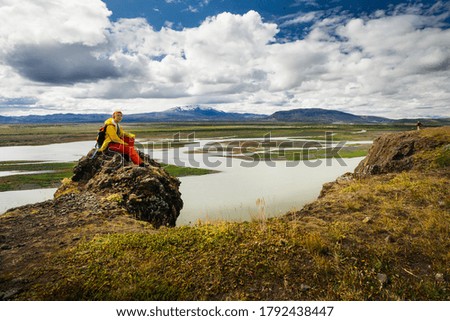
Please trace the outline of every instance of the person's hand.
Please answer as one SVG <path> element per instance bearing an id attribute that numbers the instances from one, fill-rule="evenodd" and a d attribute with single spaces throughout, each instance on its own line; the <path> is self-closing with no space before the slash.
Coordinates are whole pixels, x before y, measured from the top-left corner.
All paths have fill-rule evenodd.
<path id="1" fill-rule="evenodd" d="M 129 138 L 133 140 L 134 140 L 136 135 L 134 134 L 129 134 Z"/>

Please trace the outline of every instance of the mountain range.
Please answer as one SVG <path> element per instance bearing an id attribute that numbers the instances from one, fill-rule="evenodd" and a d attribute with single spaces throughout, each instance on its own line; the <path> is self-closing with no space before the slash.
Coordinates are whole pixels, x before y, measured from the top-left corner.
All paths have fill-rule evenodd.
<path id="1" fill-rule="evenodd" d="M 196 105 L 192 106 L 176 107 L 160 112 L 153 112 L 125 115 L 124 121 L 131 123 L 142 122 L 202 122 L 206 121 L 223 122 L 249 122 L 253 121 L 282 122 L 293 122 L 316 123 L 328 124 L 339 123 L 352 123 L 356 124 L 369 123 L 390 123 L 396 121 L 412 121 L 412 119 L 406 120 L 394 120 L 382 117 L 368 116 L 361 116 L 339 111 L 316 108 L 307 108 L 282 111 L 278 111 L 270 115 L 266 115 L 247 113 L 237 113 L 220 111 L 211 107 L 206 107 Z M 33 123 L 37 124 L 48 123 L 101 123 L 106 119 L 110 117 L 110 114 L 87 114 L 66 113 L 62 114 L 18 116 L 0 116 L 0 124 L 25 124 Z"/>

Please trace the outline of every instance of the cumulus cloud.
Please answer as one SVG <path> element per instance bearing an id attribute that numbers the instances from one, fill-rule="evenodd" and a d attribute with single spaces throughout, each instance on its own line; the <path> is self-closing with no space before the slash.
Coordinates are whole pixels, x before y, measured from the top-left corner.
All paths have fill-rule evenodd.
<path id="1" fill-rule="evenodd" d="M 110 36 L 113 46 L 110 58 L 122 73 L 140 77 L 143 81 L 141 91 L 144 96 L 156 91 L 151 88 L 156 86 L 163 92 L 167 91 L 167 87 L 176 87 L 177 96 L 182 91 L 186 96 L 225 93 L 231 94 L 241 90 L 251 90 L 253 84 L 261 82 L 265 77 L 265 73 L 261 71 L 260 60 L 265 54 L 267 44 L 274 39 L 277 29 L 277 25 L 264 23 L 258 13 L 251 11 L 244 15 L 236 15 L 225 13 L 207 19 L 199 27 L 177 31 L 166 28 L 156 32 L 144 19 L 124 19 L 119 21 L 112 27 Z M 128 94 L 136 94 L 135 90 Z"/>
<path id="2" fill-rule="evenodd" d="M 77 44 L 66 45 L 58 44 L 51 44 L 49 45 L 22 45 L 18 46 L 6 56 L 6 62 L 17 70 L 22 75 L 27 78 L 37 82 L 41 82 L 59 84 L 83 82 L 120 76 L 118 72 L 109 59 L 95 58 L 86 46 Z"/>
<path id="3" fill-rule="evenodd" d="M 38 82 L 58 84 L 82 82 L 118 76 L 118 72 L 107 57 L 103 57 L 96 52 L 100 46 L 104 46 L 107 42 L 107 31 L 111 24 L 108 17 L 111 13 L 101 1 L 82 0 L 74 1 L 65 1 L 25 0 L 20 2 L 9 0 L 0 0 L 0 18 L 2 25 L 0 32 L 0 60 L 6 65 L 13 68 L 21 75 L 27 79 Z"/>
<path id="4" fill-rule="evenodd" d="M 109 27 L 110 23 L 108 18 L 111 13 L 102 1 L 94 0 L 82 0 L 72 1 L 56 0 L 52 1 L 42 0 L 0 0 L 0 21 L 2 21 L 2 27 L 0 30 L 0 46 L 7 49 L 19 44 L 38 44 L 50 42 L 54 42 L 70 44 L 75 43 L 81 43 L 87 45 L 95 45 L 106 41 L 106 34 L 105 29 Z"/>
<path id="5" fill-rule="evenodd" d="M 449 94 L 448 90 L 443 90 L 441 82 L 450 77 L 450 30 L 427 27 L 428 22 L 424 16 L 406 14 L 397 16 L 389 16 L 371 20 L 353 19 L 343 26 L 337 29 L 338 34 L 345 38 L 346 50 L 357 55 L 356 65 L 347 63 L 343 66 L 344 71 L 351 67 L 349 76 L 353 79 L 359 89 L 354 93 L 364 95 L 379 94 L 387 99 L 399 99 L 397 104 L 402 105 L 410 103 L 416 99 L 427 105 L 427 100 L 422 98 L 428 95 L 448 99 Z M 445 105 L 445 99 L 440 103 Z"/>
<path id="6" fill-rule="evenodd" d="M 448 116 L 450 65 L 450 32 L 445 23 L 450 11 L 447 4 L 441 2 L 430 8 L 422 6 L 399 6 L 388 12 L 379 11 L 365 17 L 351 17 L 347 14 L 326 14 L 317 11 L 285 17 L 283 24 L 268 23 L 255 11 L 240 15 L 225 12 L 208 18 L 197 27 L 174 30 L 169 25 L 157 31 L 143 18 L 121 19 L 115 22 L 107 20 L 111 13 L 100 0 L 64 1 L 25 0 L 17 3 L 10 0 L 0 0 L 0 18 L 4 22 L 0 34 L 0 84 L 3 89 L 3 99 L 18 99 L 22 97 L 33 97 L 37 102 L 29 105 L 89 110 L 94 105 L 101 109 L 116 104 L 130 104 L 136 112 L 167 108 L 175 105 L 195 103 L 215 104 L 222 109 L 269 113 L 282 108 L 317 107 L 336 109 L 357 113 L 394 117 L 429 115 Z M 280 42 L 275 38 L 280 29 L 303 23 L 310 23 L 307 35 L 295 40 Z"/>
<path id="7" fill-rule="evenodd" d="M 336 108 L 358 113 L 368 113 L 395 117 L 424 115 L 428 116 L 445 115 L 449 116 L 448 103 L 450 96 L 449 90 L 443 88 L 450 78 L 450 30 L 442 28 L 443 19 L 448 15 L 444 13 L 434 16 L 425 15 L 423 8 L 408 8 L 394 15 L 384 14 L 362 18 L 349 18 L 345 16 L 335 16 L 319 20 L 312 26 L 311 31 L 305 39 L 285 44 L 272 45 L 267 66 L 274 66 L 271 74 L 271 90 L 286 90 L 294 94 L 295 100 L 287 106 L 292 106 L 294 101 L 304 107 Z M 433 114 L 419 106 L 434 105 Z M 283 55 L 287 59 L 280 59 Z"/>

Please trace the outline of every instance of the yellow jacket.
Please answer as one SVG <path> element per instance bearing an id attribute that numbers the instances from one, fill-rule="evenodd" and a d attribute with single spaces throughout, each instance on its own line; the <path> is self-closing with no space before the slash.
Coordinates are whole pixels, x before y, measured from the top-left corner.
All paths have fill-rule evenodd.
<path id="1" fill-rule="evenodd" d="M 120 125 L 118 127 L 118 124 L 112 119 L 114 118 L 110 118 L 105 121 L 105 125 L 107 126 L 106 131 L 106 136 L 104 141 L 102 145 L 99 150 L 100 151 L 104 151 L 108 146 L 110 142 L 113 142 L 121 144 L 125 144 L 125 143 L 122 138 L 125 136 L 126 137 L 133 138 L 136 136 L 135 135 L 125 132 Z"/>

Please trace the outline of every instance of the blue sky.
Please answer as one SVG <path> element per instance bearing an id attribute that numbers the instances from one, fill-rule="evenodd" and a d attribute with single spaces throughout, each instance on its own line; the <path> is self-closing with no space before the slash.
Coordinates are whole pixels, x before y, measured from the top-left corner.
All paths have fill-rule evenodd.
<path id="1" fill-rule="evenodd" d="M 301 15 L 312 12 L 320 12 L 325 16 L 332 16 L 337 13 L 345 14 L 354 17 L 371 15 L 378 10 L 390 12 L 396 11 L 398 6 L 414 6 L 419 1 L 407 1 L 401 0 L 391 1 L 379 0 L 375 1 L 347 0 L 259 0 L 162 0 L 104 0 L 108 7 L 112 11 L 111 20 L 116 21 L 122 18 L 132 18 L 141 17 L 146 19 L 157 30 L 169 25 L 175 29 L 191 28 L 199 26 L 207 17 L 215 16 L 223 12 L 227 12 L 242 15 L 251 10 L 257 11 L 265 22 L 277 23 L 280 27 L 280 31 L 277 35 L 278 40 L 282 40 L 286 37 L 290 40 L 304 37 L 313 23 L 312 21 L 297 24 L 283 25 L 286 21 L 292 20 Z M 421 1 L 421 5 L 432 5 L 437 1 Z"/>
<path id="2" fill-rule="evenodd" d="M 334 109 L 353 113 L 391 117 L 449 117 L 450 88 L 450 1 L 419 1 L 293 0 L 289 1 L 263 0 L 55 0 L 50 2 L 43 0 L 0 0 L 0 86 L 0 115 L 15 115 L 75 112 L 96 113 L 120 108 L 129 113 L 164 110 L 175 106 L 198 105 L 213 107 L 224 111 L 265 113 L 296 108 L 317 108 Z"/>
<path id="3" fill-rule="evenodd" d="M 306 0 L 302 1 L 282 0 L 210 0 L 208 1 L 202 0 L 106 0 L 104 1 L 112 12 L 111 19 L 116 20 L 123 18 L 129 18 L 142 17 L 146 18 L 151 25 L 158 29 L 165 25 L 167 21 L 174 23 L 175 25 L 189 28 L 198 26 L 207 16 L 214 16 L 223 12 L 228 12 L 236 14 L 244 14 L 250 10 L 256 10 L 266 21 L 273 22 L 277 22 L 282 18 L 289 15 L 296 15 L 302 12 L 306 12 L 322 10 L 337 10 L 342 12 L 346 11 L 354 15 L 369 14 L 377 10 L 389 10 L 400 4 L 405 5 L 416 3 L 418 1 L 386 1 L 382 0 L 372 1 L 350 0 L 336 0 L 332 1 L 326 0 Z M 431 5 L 435 1 L 428 1 Z"/>

